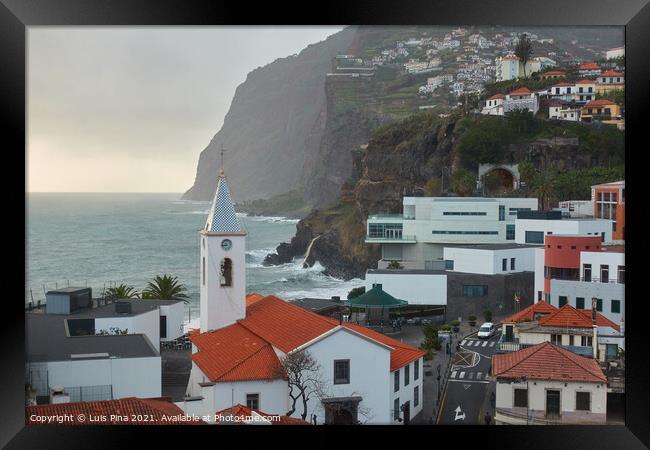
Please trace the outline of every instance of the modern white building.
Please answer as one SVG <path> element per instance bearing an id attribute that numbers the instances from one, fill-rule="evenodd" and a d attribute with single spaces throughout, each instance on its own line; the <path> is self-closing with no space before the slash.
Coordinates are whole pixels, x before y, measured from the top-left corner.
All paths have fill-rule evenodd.
<path id="1" fill-rule="evenodd" d="M 521 244 L 544 244 L 544 235 L 588 235 L 601 236 L 604 242 L 612 242 L 612 225 L 611 220 L 585 217 L 562 218 L 560 210 L 556 212 L 545 212 L 537 215 L 533 214 L 529 215 L 524 214 L 515 220 L 515 242 Z"/>
<path id="2" fill-rule="evenodd" d="M 178 403 L 187 414 L 213 415 L 217 412 L 239 404 L 271 414 L 285 414 L 290 410 L 297 387 L 281 364 L 288 358 L 307 354 L 313 362 L 312 368 L 301 366 L 300 373 L 311 380 L 304 385 L 311 393 L 304 408 L 302 399 L 297 399 L 295 417 L 327 424 L 359 423 L 394 424 L 410 420 L 422 411 L 423 351 L 361 326 L 322 316 L 273 296 L 245 295 L 245 231 L 236 216 L 226 179 L 222 170 L 214 200 L 205 228 L 201 233 L 201 329 L 189 334 L 193 345 L 191 371 L 184 402 Z"/>
<path id="3" fill-rule="evenodd" d="M 515 240 L 515 219 L 518 211 L 529 210 L 537 210 L 537 199 L 533 198 L 437 197 L 403 197 L 403 214 L 379 215 L 369 216 L 367 223 L 367 234 L 365 242 L 382 244 L 382 259 L 377 267 L 384 270 L 391 261 L 399 261 L 405 269 L 433 269 L 438 267 L 436 261 L 442 261 L 444 257 L 443 250 L 445 244 L 484 244 L 505 243 Z"/>
<path id="4" fill-rule="evenodd" d="M 494 355 L 492 362 L 492 375 L 496 380 L 496 405 L 495 424 L 506 425 L 602 424 L 606 423 L 607 401 L 607 378 L 595 360 L 577 355 L 556 345 L 546 342 L 506 355 Z"/>
<path id="5" fill-rule="evenodd" d="M 613 48 L 606 51 L 605 53 L 606 59 L 614 59 L 616 58 L 625 56 L 625 47 L 616 47 L 618 48 Z"/>
<path id="6" fill-rule="evenodd" d="M 558 208 L 562 213 L 563 215 L 571 217 L 594 217 L 594 203 L 593 199 L 591 200 L 576 200 L 562 201 L 558 203 Z"/>
<path id="7" fill-rule="evenodd" d="M 535 272 L 534 252 L 537 246 L 507 244 L 503 245 L 469 246 L 465 247 L 453 246 L 443 248 L 447 271 L 491 275 L 526 271 Z"/>

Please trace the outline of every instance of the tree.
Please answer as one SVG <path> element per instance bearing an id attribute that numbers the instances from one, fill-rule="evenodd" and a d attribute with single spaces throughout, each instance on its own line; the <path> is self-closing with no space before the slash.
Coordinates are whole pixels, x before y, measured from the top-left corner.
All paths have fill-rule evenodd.
<path id="1" fill-rule="evenodd" d="M 165 274 L 162 276 L 157 276 L 147 284 L 147 286 L 143 292 L 142 299 L 181 300 L 188 304 L 189 299 L 185 285 L 178 282 L 178 278 Z"/>
<path id="2" fill-rule="evenodd" d="M 532 162 L 528 160 L 524 160 L 518 163 L 518 169 L 520 174 L 521 180 L 525 182 L 526 184 L 530 184 L 534 178 L 537 172 Z"/>
<path id="3" fill-rule="evenodd" d="M 506 112 L 505 116 L 509 126 L 512 129 L 516 136 L 526 136 L 532 131 L 535 123 L 533 112 L 522 108 L 516 108 L 516 109 Z"/>
<path id="4" fill-rule="evenodd" d="M 433 197 L 441 195 L 441 179 L 437 177 L 433 177 L 428 180 L 426 184 L 424 189 L 427 196 L 433 196 Z"/>
<path id="5" fill-rule="evenodd" d="M 325 383 L 322 378 L 320 366 L 307 350 L 299 350 L 288 354 L 280 359 L 280 364 L 276 370 L 276 375 L 281 376 L 287 380 L 291 402 L 290 410 L 285 414 L 290 417 L 297 409 L 298 402 L 302 402 L 303 410 L 301 416 L 303 420 L 306 420 L 308 409 L 308 403 L 311 398 L 323 399 L 325 395 Z"/>
<path id="6" fill-rule="evenodd" d="M 484 313 L 484 317 L 486 322 L 491 322 L 492 320 L 492 311 L 490 310 L 485 310 Z"/>
<path id="7" fill-rule="evenodd" d="M 519 39 L 515 48 L 515 54 L 523 65 L 524 73 L 524 78 L 526 78 L 526 65 L 530 58 L 532 54 L 532 44 L 528 37 L 526 33 L 522 33 L 519 38 Z"/>
<path id="8" fill-rule="evenodd" d="M 111 287 L 105 290 L 104 295 L 106 298 L 113 299 L 124 299 L 139 298 L 139 294 L 133 286 L 122 283 L 122 284 Z"/>
<path id="9" fill-rule="evenodd" d="M 531 190 L 534 195 L 537 196 L 541 203 L 541 209 L 545 210 L 549 208 L 551 201 L 555 199 L 556 193 L 556 177 L 554 173 L 548 170 L 543 170 L 535 176 L 532 183 Z"/>
<path id="10" fill-rule="evenodd" d="M 347 299 L 350 300 L 355 298 L 358 297 L 364 293 L 365 293 L 365 286 L 360 286 L 362 287 L 357 287 L 350 290 L 347 296 Z"/>
<path id="11" fill-rule="evenodd" d="M 396 270 L 403 269 L 403 266 L 397 261 L 392 261 L 387 265 L 387 269 Z"/>
<path id="12" fill-rule="evenodd" d="M 467 196 L 471 195 L 474 191 L 476 187 L 476 182 L 474 176 L 468 171 L 464 169 L 460 169 L 455 171 L 452 177 L 452 188 L 455 193 L 461 196 Z"/>

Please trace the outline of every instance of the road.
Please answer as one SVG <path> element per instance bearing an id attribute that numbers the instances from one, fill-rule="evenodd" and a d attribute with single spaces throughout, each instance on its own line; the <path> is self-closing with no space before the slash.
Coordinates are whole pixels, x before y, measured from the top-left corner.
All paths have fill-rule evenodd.
<path id="1" fill-rule="evenodd" d="M 454 364 L 450 367 L 451 371 L 437 423 L 448 425 L 468 425 L 485 424 L 484 417 L 478 417 L 483 414 L 482 409 L 486 394 L 486 389 L 489 382 L 489 374 L 491 366 L 491 360 L 500 336 L 500 330 L 489 339 L 478 339 L 475 334 L 461 341 L 460 349 L 454 356 Z"/>

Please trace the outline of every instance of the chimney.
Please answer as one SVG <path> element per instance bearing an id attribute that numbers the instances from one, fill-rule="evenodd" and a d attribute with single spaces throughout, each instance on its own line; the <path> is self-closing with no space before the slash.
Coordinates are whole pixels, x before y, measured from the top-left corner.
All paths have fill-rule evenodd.
<path id="1" fill-rule="evenodd" d="M 69 394 L 65 392 L 63 387 L 57 386 L 52 386 L 50 396 L 50 404 L 70 403 L 70 398 Z"/>

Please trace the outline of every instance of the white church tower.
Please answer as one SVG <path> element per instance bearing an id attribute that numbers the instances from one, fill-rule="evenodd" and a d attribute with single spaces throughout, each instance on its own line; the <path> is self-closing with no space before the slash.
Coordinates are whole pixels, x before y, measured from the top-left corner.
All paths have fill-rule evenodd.
<path id="1" fill-rule="evenodd" d="M 200 332 L 204 332 L 228 326 L 245 317 L 246 305 L 245 297 L 246 293 L 245 249 L 246 232 L 237 217 L 224 172 L 222 167 L 219 177 L 216 191 L 210 212 L 204 229 L 200 231 Z"/>

